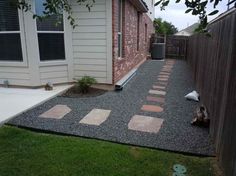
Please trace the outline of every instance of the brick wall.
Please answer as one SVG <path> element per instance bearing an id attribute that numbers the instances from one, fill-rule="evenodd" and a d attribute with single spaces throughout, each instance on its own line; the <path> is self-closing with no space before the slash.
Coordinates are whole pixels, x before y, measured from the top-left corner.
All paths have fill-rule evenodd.
<path id="1" fill-rule="evenodd" d="M 151 35 L 154 31 L 153 24 L 152 20 L 149 18 L 147 14 L 139 14 L 139 47 L 137 46 L 138 36 L 137 31 L 138 33 L 138 13 L 135 7 L 127 0 L 124 1 L 123 6 L 123 21 L 122 30 L 123 40 L 122 44 L 123 50 L 122 57 L 118 59 L 118 22 L 119 8 L 118 6 L 119 0 L 113 0 L 113 83 L 116 83 L 118 81 L 137 65 L 141 62 L 146 59 L 149 49 L 149 39 Z M 147 30 L 147 36 L 146 34 L 145 25 Z"/>

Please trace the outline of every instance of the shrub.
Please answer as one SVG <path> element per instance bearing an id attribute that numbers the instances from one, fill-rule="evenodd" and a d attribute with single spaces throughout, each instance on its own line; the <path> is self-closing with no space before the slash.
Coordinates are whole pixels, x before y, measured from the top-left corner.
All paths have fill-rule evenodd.
<path id="1" fill-rule="evenodd" d="M 88 93 L 89 89 L 91 86 L 92 85 L 96 83 L 97 83 L 96 79 L 92 77 L 88 76 L 85 76 L 83 77 L 79 80 L 77 81 L 77 85 L 79 89 L 82 93 Z"/>

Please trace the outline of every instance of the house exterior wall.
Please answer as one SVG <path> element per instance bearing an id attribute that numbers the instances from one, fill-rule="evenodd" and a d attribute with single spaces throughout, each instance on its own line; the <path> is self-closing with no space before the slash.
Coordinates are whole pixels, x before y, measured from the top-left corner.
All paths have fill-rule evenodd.
<path id="1" fill-rule="evenodd" d="M 70 52 L 70 46 L 69 44 L 71 39 L 70 36 L 71 31 L 71 27 L 68 22 L 64 17 L 64 31 L 65 53 L 65 60 L 57 61 L 43 61 L 45 62 L 40 61 L 38 40 L 37 33 L 36 25 L 36 21 L 33 17 L 33 12 L 26 12 L 19 11 L 19 21 L 20 25 L 21 39 L 23 58 L 23 62 L 6 62 L 0 61 L 0 85 L 4 83 L 4 79 L 8 81 L 10 85 L 36 87 L 44 85 L 48 82 L 55 84 L 60 83 L 65 83 L 73 81 L 71 72 L 69 68 L 71 64 L 70 60 L 72 60 Z M 32 11 L 34 11 L 35 7 L 35 2 L 36 1 L 32 0 L 28 2 L 31 3 Z"/>
<path id="2" fill-rule="evenodd" d="M 28 12 L 20 14 L 20 21 L 22 36 L 22 48 L 24 57 L 22 63 L 6 63 L 0 62 L 0 85 L 4 80 L 8 80 L 10 85 L 15 85 L 35 87 L 45 85 L 45 83 L 50 82 L 54 84 L 72 82 L 76 78 L 80 78 L 85 75 L 95 77 L 99 83 L 112 84 L 120 79 L 139 63 L 146 58 L 148 51 L 150 35 L 154 30 L 151 18 L 146 14 L 140 14 L 139 43 L 139 50 L 137 50 L 137 19 L 138 21 L 137 11 L 129 0 L 124 1 L 123 37 L 123 57 L 119 59 L 117 54 L 118 50 L 117 36 L 118 28 L 118 5 L 117 7 L 118 0 L 100 0 L 95 2 L 90 12 L 85 6 L 77 4 L 75 0 L 71 0 L 72 6 L 73 14 L 79 26 L 73 29 L 64 15 L 65 60 L 57 61 L 40 61 L 39 49 L 36 25 L 36 20 L 32 18 L 32 13 Z M 32 6 L 34 10 L 35 0 L 31 0 Z M 145 32 L 147 30 L 147 36 Z"/>
<path id="3" fill-rule="evenodd" d="M 98 0 L 100 1 L 95 1 L 95 3 L 89 12 L 87 8 L 84 6 L 79 5 L 72 1 L 73 9 L 73 14 L 75 18 L 78 18 L 78 27 L 73 30 L 72 35 L 73 61 L 73 65 L 74 77 L 78 79 L 85 75 L 94 77 L 99 83 L 103 83 L 112 84 L 112 9 L 111 11 L 112 4 L 112 0 Z"/>
<path id="4" fill-rule="evenodd" d="M 88 10 L 85 6 L 77 4 L 76 0 L 72 0 L 73 14 L 79 25 L 73 30 L 67 19 L 66 21 L 66 13 L 64 16 L 64 32 L 65 54 L 65 60 L 55 61 L 40 61 L 36 24 L 36 20 L 32 18 L 32 13 L 30 12 L 23 13 L 19 11 L 19 18 L 22 35 L 22 48 L 24 56 L 23 62 L 17 63 L 12 63 L 0 62 L 0 85 L 3 84 L 4 80 L 8 80 L 10 85 L 28 86 L 35 87 L 45 85 L 48 81 L 54 84 L 61 83 L 65 83 L 74 81 L 74 78 L 80 78 L 86 75 L 95 77 L 99 83 L 103 83 L 112 84 L 112 0 L 100 0 L 95 3 L 90 12 Z M 35 0 L 31 0 L 32 10 L 35 10 Z"/>
<path id="5" fill-rule="evenodd" d="M 137 23 L 138 19 L 138 13 L 135 7 L 127 0 L 123 2 L 123 13 L 122 32 L 123 40 L 122 45 L 123 43 L 122 50 L 123 50 L 122 57 L 118 57 L 118 36 L 119 28 L 118 30 L 119 12 L 119 0 L 113 0 L 113 82 L 115 83 L 118 81 L 137 65 L 141 62 L 146 59 L 149 49 L 149 45 L 151 35 L 154 31 L 153 22 L 151 18 L 146 14 L 140 14 L 139 35 L 139 50 L 137 50 L 137 37 L 138 27 Z M 147 27 L 147 35 L 145 28 L 145 24 Z"/>
<path id="6" fill-rule="evenodd" d="M 9 83 L 13 85 L 30 86 L 30 77 L 29 68 L 27 67 L 20 67 L 4 66 L 0 66 L 0 85 L 4 83 L 4 80 L 8 80 Z"/>

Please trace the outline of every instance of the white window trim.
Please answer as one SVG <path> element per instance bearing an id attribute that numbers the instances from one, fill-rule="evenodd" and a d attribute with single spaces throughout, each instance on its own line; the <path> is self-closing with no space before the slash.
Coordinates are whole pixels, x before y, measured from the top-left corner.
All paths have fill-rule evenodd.
<path id="1" fill-rule="evenodd" d="M 21 48 L 22 52 L 23 61 L 4 61 L 0 60 L 0 66 L 7 66 L 24 67 L 28 67 L 27 55 L 26 52 L 27 52 L 26 49 L 26 42 L 24 26 L 24 20 L 23 13 L 22 11 L 18 9 L 18 13 L 19 25 L 20 31 L 1 31 L 0 33 L 3 34 L 20 33 L 21 44 Z"/>

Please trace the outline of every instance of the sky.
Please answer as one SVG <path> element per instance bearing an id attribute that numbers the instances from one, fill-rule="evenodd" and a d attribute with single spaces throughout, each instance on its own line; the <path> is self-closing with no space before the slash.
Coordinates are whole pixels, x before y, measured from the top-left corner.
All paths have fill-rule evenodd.
<path id="1" fill-rule="evenodd" d="M 184 3 L 184 0 L 181 0 L 181 2 L 176 4 L 175 1 L 176 0 L 171 0 L 170 3 L 166 9 L 167 10 L 161 11 L 159 6 L 157 7 L 155 7 L 155 18 L 161 17 L 163 19 L 175 25 L 178 29 L 179 30 L 181 30 L 193 24 L 194 23 L 199 21 L 198 18 L 198 16 L 194 16 L 190 14 L 185 14 L 186 7 Z M 216 17 L 223 12 L 224 12 L 227 10 L 227 6 L 228 0 L 222 0 L 219 4 L 216 9 L 220 10 L 219 11 L 218 15 L 212 16 L 210 20 L 214 19 Z M 207 7 L 207 11 L 209 14 L 212 10 L 213 12 L 213 3 L 208 3 Z"/>

